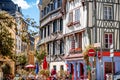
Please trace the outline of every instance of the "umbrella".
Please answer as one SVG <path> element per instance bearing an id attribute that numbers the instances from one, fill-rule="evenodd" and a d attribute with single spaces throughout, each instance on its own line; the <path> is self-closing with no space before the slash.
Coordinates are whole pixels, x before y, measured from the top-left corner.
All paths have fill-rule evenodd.
<path id="1" fill-rule="evenodd" d="M 29 64 L 30 65 L 26 65 L 25 68 L 35 68 L 35 65 Z"/>
<path id="2" fill-rule="evenodd" d="M 43 65 L 43 69 L 47 69 L 48 65 L 47 61 L 46 60 L 46 55 L 44 58 Z"/>

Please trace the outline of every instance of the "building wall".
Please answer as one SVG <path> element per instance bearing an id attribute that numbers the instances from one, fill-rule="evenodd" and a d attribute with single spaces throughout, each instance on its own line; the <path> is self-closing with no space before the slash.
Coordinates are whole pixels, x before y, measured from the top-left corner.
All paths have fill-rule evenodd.
<path id="1" fill-rule="evenodd" d="M 120 38 L 119 27 L 120 23 L 118 22 L 120 21 L 119 16 L 118 18 L 120 12 L 119 9 L 119 5 L 116 5 L 119 3 L 118 0 L 114 0 L 114 1 L 111 0 L 107 2 L 105 1 L 99 0 L 101 1 L 96 1 L 96 6 L 97 4 L 96 11 L 96 22 L 95 20 L 95 16 L 93 10 L 96 8 L 93 8 L 94 6 L 92 2 L 88 2 L 87 7 L 88 7 L 87 11 L 88 9 L 87 14 L 88 12 L 88 25 L 89 29 L 90 29 L 91 26 L 93 29 L 89 30 L 90 32 L 87 34 L 92 34 L 90 35 L 90 39 L 91 41 L 89 42 L 93 43 L 96 41 L 94 40 L 97 39 L 98 44 L 100 42 L 102 47 L 105 48 L 105 44 L 104 33 L 113 33 L 113 39 L 114 49 L 118 50 L 120 49 L 120 45 L 119 38 Z M 106 6 L 110 6 L 112 7 L 112 11 L 111 15 L 112 13 L 112 19 L 110 20 L 111 19 L 107 19 L 109 20 L 105 19 L 104 14 L 105 10 L 104 12 L 104 7 Z M 96 34 L 95 29 L 93 26 L 96 25 L 97 27 L 97 31 L 96 29 L 97 33 L 97 38 L 96 39 L 95 37 L 95 32 Z M 92 15 L 94 16 L 91 16 Z"/>
<path id="2" fill-rule="evenodd" d="M 37 46 L 39 45 L 37 45 L 40 38 L 40 36 L 38 34 L 36 37 L 35 35 L 34 46 L 34 50 L 37 50 Z"/>
<path id="3" fill-rule="evenodd" d="M 40 9 L 41 14 L 40 23 L 40 42 L 39 40 L 40 44 L 40 50 L 42 50 L 45 48 L 42 47 L 46 45 L 45 49 L 47 53 L 48 54 L 47 59 L 47 60 L 50 64 L 49 69 L 52 69 L 53 66 L 51 65 L 55 64 L 53 63 L 60 64 L 56 66 L 59 67 L 59 65 L 66 64 L 64 62 L 63 55 L 64 53 L 62 51 L 63 47 L 62 43 L 61 42 L 63 39 L 63 28 L 62 19 L 62 15 L 60 11 L 61 9 L 61 4 L 62 0 L 54 0 L 52 1 L 48 1 L 47 4 L 44 0 L 42 4 L 40 4 L 42 8 L 43 9 Z M 46 14 L 46 11 L 45 13 L 46 9 L 50 9 Z M 51 8 L 51 5 L 55 6 Z M 59 68 L 57 68 L 57 71 L 59 71 Z M 61 46 L 62 45 L 62 49 L 60 48 Z M 57 4 L 60 3 L 60 5 Z M 66 67 L 64 65 L 62 66 Z"/>
<path id="4" fill-rule="evenodd" d="M 87 25 L 87 11 L 85 6 L 84 8 L 81 2 L 81 0 L 75 0 L 70 2 L 68 1 L 67 0 L 66 9 L 66 14 L 64 18 L 62 19 L 64 19 L 63 22 L 63 27 L 64 25 L 63 29 L 63 33 L 65 36 L 65 53 L 68 54 L 70 49 L 71 43 L 71 39 L 69 37 L 74 34 L 79 33 L 81 32 L 82 38 L 82 47 L 81 47 L 83 51 L 85 47 L 89 45 L 89 43 L 87 31 L 86 29 Z M 79 20 L 79 24 L 74 25 L 70 26 L 68 26 L 69 21 L 70 21 L 69 17 L 69 13 L 73 12 L 73 25 L 75 22 L 75 10 L 78 9 L 80 10 L 80 16 L 77 15 L 78 18 L 79 16 L 80 22 Z M 75 45 L 77 45 L 76 43 Z"/>

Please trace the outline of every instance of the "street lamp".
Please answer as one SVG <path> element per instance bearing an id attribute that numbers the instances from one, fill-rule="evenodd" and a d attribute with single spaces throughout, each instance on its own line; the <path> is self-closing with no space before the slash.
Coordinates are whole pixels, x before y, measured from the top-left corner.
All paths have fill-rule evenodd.
<path id="1" fill-rule="evenodd" d="M 111 44 L 110 47 L 110 56 L 112 59 L 112 80 L 114 80 L 114 53 L 113 44 Z"/>

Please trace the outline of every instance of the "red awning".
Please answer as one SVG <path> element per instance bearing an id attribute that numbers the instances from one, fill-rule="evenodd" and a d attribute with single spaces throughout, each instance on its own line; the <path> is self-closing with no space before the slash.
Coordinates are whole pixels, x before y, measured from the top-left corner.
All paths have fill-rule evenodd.
<path id="1" fill-rule="evenodd" d="M 110 56 L 110 52 L 104 51 L 102 52 L 102 56 Z M 114 52 L 114 56 L 120 56 L 120 52 Z"/>

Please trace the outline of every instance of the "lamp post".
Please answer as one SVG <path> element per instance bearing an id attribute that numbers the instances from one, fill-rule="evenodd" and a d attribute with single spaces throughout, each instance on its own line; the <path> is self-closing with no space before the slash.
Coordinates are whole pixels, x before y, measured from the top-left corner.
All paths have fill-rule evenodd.
<path id="1" fill-rule="evenodd" d="M 113 44 L 111 44 L 110 47 L 110 56 L 112 59 L 112 80 L 114 80 L 114 53 Z"/>

